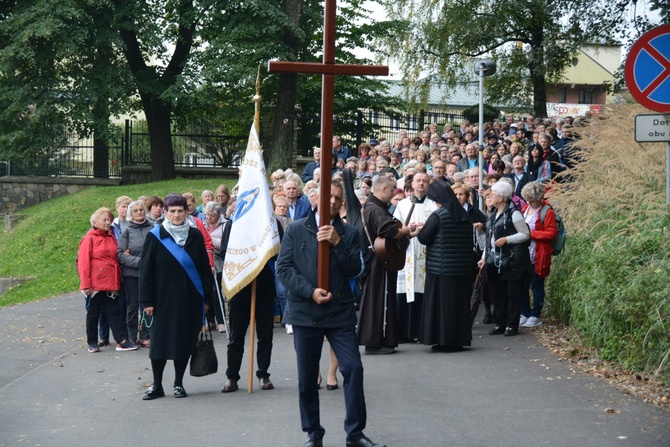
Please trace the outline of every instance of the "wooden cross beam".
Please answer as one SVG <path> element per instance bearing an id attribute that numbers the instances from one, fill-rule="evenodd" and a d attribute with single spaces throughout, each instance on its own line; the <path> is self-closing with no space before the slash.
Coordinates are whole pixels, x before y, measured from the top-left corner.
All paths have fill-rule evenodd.
<path id="1" fill-rule="evenodd" d="M 320 224 L 324 225 L 330 222 L 330 194 L 332 163 L 332 149 L 334 98 L 334 75 L 388 75 L 390 69 L 386 66 L 335 64 L 336 18 L 336 0 L 325 0 L 323 51 L 323 63 L 307 63 L 272 61 L 268 64 L 269 73 L 289 73 L 322 74 L 321 140 L 322 155 L 321 160 L 321 182 L 318 209 Z M 325 241 L 318 244 L 318 287 L 329 291 L 329 243 Z"/>

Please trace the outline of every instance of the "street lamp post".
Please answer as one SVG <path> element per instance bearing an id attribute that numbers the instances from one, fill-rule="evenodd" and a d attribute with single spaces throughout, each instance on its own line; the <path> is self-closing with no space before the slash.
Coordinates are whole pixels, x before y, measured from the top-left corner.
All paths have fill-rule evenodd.
<path id="1" fill-rule="evenodd" d="M 478 161 L 479 169 L 479 190 L 483 189 L 483 137 L 484 103 L 484 77 L 492 75 L 496 72 L 496 65 L 495 61 L 487 59 L 475 61 L 473 69 L 475 73 L 479 76 L 479 129 L 478 133 L 479 141 L 479 157 Z M 483 197 L 479 194 L 479 207 L 483 212 L 484 206 Z"/>

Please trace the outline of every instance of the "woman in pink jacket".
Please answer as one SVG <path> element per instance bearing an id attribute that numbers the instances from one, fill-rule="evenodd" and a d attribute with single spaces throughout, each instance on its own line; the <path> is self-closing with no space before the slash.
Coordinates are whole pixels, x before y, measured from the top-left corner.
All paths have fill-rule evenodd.
<path id="1" fill-rule="evenodd" d="M 109 208 L 99 208 L 91 217 L 90 222 L 93 228 L 82 238 L 79 245 L 77 265 L 80 282 L 80 289 L 86 297 L 86 307 L 87 311 L 86 320 L 87 342 L 89 352 L 99 352 L 97 336 L 97 327 L 99 315 L 103 306 L 108 318 L 114 337 L 117 342 L 116 351 L 127 351 L 139 349 L 136 345 L 127 340 L 125 329 L 119 313 L 119 307 L 115 300 L 120 287 L 120 270 L 117 258 L 117 241 L 111 230 L 113 215 Z"/>
<path id="2" fill-rule="evenodd" d="M 551 206 L 544 198 L 546 186 L 536 180 L 525 185 L 521 192 L 523 199 L 528 203 L 523 209 L 522 214 L 531 231 L 530 255 L 533 266 L 529 285 L 532 292 L 533 302 L 531 308 L 527 289 L 521 308 L 521 315 L 519 325 L 523 327 L 537 327 L 543 324 L 540 318 L 545 296 L 544 281 L 550 272 L 552 251 L 552 242 L 557 235 L 556 216 Z"/>

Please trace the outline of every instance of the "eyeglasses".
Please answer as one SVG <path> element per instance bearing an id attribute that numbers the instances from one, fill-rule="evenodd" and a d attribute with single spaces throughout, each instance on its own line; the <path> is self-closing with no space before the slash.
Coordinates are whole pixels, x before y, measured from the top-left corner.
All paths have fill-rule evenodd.
<path id="1" fill-rule="evenodd" d="M 131 211 L 134 213 L 143 213 L 145 212 L 144 209 L 135 209 Z"/>

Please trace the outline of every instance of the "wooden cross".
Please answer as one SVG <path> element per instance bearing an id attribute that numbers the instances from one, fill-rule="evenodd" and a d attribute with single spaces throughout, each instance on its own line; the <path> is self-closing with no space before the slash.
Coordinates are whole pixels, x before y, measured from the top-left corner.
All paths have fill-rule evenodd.
<path id="1" fill-rule="evenodd" d="M 341 64 L 335 64 L 336 16 L 336 0 L 325 0 L 325 7 L 323 47 L 323 63 L 313 63 L 270 61 L 268 65 L 269 73 L 289 73 L 322 74 L 321 140 L 322 155 L 321 160 L 321 182 L 318 209 L 320 224 L 324 225 L 330 221 L 330 194 L 332 163 L 332 149 L 334 98 L 334 75 L 389 75 L 389 66 Z M 318 287 L 329 291 L 329 244 L 326 240 L 318 244 Z"/>

